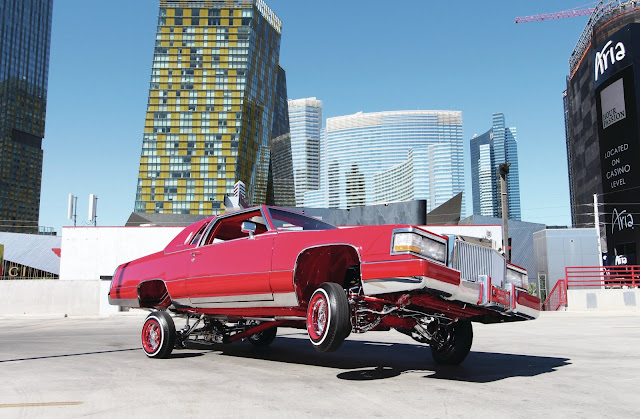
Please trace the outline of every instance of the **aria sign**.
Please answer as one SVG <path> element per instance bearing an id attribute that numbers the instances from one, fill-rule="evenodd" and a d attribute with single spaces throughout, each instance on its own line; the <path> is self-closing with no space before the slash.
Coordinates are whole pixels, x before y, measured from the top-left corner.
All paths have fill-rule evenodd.
<path id="1" fill-rule="evenodd" d="M 603 47 L 600 51 L 596 52 L 594 60 L 595 76 L 595 81 L 598 81 L 599 76 L 603 75 L 610 65 L 612 66 L 617 62 L 622 61 L 626 55 L 626 50 L 624 44 L 621 42 L 616 42 L 615 47 L 610 39 Z"/>

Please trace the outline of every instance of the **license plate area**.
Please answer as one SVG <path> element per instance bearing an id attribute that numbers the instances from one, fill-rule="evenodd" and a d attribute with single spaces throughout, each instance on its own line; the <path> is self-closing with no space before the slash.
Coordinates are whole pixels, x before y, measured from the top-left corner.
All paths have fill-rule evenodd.
<path id="1" fill-rule="evenodd" d="M 491 285 L 491 277 L 484 275 L 480 275 L 478 281 L 481 285 L 480 294 L 478 304 L 480 306 L 488 308 L 493 310 L 505 312 L 513 309 L 512 304 L 512 293 L 504 289 Z"/>

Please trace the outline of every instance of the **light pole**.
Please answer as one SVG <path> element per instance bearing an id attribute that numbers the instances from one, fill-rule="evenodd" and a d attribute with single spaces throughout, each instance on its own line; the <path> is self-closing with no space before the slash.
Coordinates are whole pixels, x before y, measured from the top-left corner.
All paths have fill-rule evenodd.
<path id="1" fill-rule="evenodd" d="M 503 249 L 505 253 L 507 260 L 511 262 L 511 257 L 510 250 L 508 247 L 508 219 L 507 198 L 506 177 L 509 172 L 510 163 L 501 163 L 498 168 L 498 172 L 500 179 L 501 194 L 502 216 L 502 225 L 503 245 Z"/>

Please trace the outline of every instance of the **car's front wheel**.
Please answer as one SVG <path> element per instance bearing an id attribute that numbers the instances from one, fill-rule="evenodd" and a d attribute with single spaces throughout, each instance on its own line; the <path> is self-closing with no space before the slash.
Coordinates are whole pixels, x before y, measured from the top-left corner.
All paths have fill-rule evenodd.
<path id="1" fill-rule="evenodd" d="M 317 350 L 323 352 L 329 352 L 337 350 L 342 343 L 350 333 L 351 329 L 350 312 L 348 301 L 344 289 L 339 285 L 335 283 L 324 283 L 312 294 L 307 311 L 307 329 L 310 340 Z"/>
<path id="2" fill-rule="evenodd" d="M 176 337 L 175 325 L 173 319 L 167 312 L 161 311 L 154 311 L 148 315 L 143 326 L 141 335 L 142 347 L 148 357 L 153 358 L 167 358 L 171 353 L 175 345 Z"/>
<path id="3" fill-rule="evenodd" d="M 472 326 L 470 321 L 458 321 L 448 326 L 442 327 L 437 331 L 438 342 L 431 342 L 430 347 L 433 358 L 438 364 L 455 365 L 462 363 L 469 353 L 472 345 L 473 335 Z"/>

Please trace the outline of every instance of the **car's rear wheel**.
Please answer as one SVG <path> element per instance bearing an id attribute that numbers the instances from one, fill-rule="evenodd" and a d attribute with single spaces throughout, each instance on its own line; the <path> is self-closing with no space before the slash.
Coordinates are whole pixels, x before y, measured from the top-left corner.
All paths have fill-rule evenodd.
<path id="1" fill-rule="evenodd" d="M 444 327 L 437 331 L 438 337 L 441 343 L 434 342 L 430 343 L 431 352 L 434 360 L 439 364 L 452 365 L 458 365 L 463 362 L 469 353 L 472 345 L 473 335 L 472 326 L 470 321 L 458 321 L 448 326 Z"/>
<path id="2" fill-rule="evenodd" d="M 339 285 L 335 283 L 324 283 L 312 294 L 307 311 L 307 330 L 312 343 L 318 351 L 325 352 L 330 352 L 338 349 L 346 337 L 350 334 L 351 328 L 349 304 L 344 289 Z"/>
<path id="3" fill-rule="evenodd" d="M 276 337 L 277 333 L 277 327 L 273 327 L 273 328 L 262 331 L 248 337 L 249 342 L 254 345 L 260 347 L 268 346 L 273 342 Z"/>
<path id="4" fill-rule="evenodd" d="M 175 345 L 176 337 L 175 325 L 173 319 L 167 312 L 161 311 L 154 311 L 148 315 L 143 326 L 141 335 L 142 347 L 148 357 L 153 358 L 167 358 L 171 353 Z"/>

